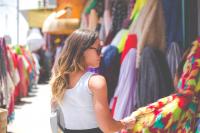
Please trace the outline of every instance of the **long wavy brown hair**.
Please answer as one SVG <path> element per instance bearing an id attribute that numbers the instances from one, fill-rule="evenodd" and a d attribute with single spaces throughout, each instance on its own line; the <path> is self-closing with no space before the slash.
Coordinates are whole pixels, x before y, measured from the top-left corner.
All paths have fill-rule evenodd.
<path id="1" fill-rule="evenodd" d="M 86 69 L 84 63 L 84 59 L 83 55 L 84 51 L 94 44 L 98 37 L 97 33 L 92 31 L 79 29 L 75 31 L 66 39 L 66 40 L 63 48 L 59 56 L 56 60 L 52 69 L 52 74 L 49 84 L 50 82 L 50 84 L 52 88 L 52 93 L 53 99 L 59 102 L 62 100 L 65 92 L 65 90 L 69 88 L 69 74 L 73 72 L 76 72 L 83 71 Z"/>

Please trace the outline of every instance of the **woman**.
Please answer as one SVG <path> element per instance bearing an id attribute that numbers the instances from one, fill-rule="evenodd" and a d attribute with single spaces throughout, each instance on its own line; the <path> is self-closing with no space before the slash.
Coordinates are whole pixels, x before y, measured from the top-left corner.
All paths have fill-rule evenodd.
<path id="1" fill-rule="evenodd" d="M 135 119 L 133 117 L 124 119 L 119 121 L 114 120 L 111 115 L 108 104 L 107 95 L 107 87 L 105 79 L 103 76 L 86 71 L 88 67 L 99 67 L 101 50 L 100 42 L 96 33 L 91 31 L 85 30 L 76 30 L 70 35 L 66 41 L 62 51 L 55 63 L 52 72 L 52 77 L 50 83 L 52 87 L 52 92 L 53 98 L 60 106 L 64 116 L 65 129 L 65 133 L 102 133 L 100 132 L 110 133 L 122 130 L 123 129 L 131 129 L 135 123 Z"/>

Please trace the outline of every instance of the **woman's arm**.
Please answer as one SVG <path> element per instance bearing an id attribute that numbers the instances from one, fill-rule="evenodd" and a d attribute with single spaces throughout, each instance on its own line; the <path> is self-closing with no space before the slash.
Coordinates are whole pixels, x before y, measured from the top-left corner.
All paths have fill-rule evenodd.
<path id="1" fill-rule="evenodd" d="M 109 109 L 107 97 L 107 88 L 106 81 L 104 77 L 99 75 L 95 75 L 91 77 L 89 81 L 89 87 L 91 90 L 93 94 L 93 102 L 96 115 L 97 121 L 99 125 L 99 126 L 103 132 L 107 133 L 111 133 L 122 130 L 123 129 L 130 128 L 131 124 L 133 125 L 135 121 L 136 120 L 125 120 L 117 121 L 112 118 L 111 113 Z"/>

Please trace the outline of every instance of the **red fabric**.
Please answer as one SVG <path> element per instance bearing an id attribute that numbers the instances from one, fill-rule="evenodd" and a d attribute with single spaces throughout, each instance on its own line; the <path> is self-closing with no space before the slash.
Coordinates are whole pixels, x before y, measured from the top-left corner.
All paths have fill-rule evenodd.
<path id="1" fill-rule="evenodd" d="M 112 108 L 112 116 L 114 113 L 117 101 L 117 97 L 114 97 L 114 100 Z"/>
<path id="2" fill-rule="evenodd" d="M 123 59 L 124 59 L 126 55 L 129 51 L 131 48 L 137 48 L 137 38 L 136 34 L 131 34 L 129 35 L 128 35 L 125 45 L 125 47 L 122 53 L 120 62 L 122 65 Z"/>
<path id="3" fill-rule="evenodd" d="M 23 63 L 22 55 L 19 55 L 21 56 L 17 56 L 19 57 L 18 60 L 18 67 L 20 78 L 20 96 L 27 96 L 28 92 L 28 88 L 27 81 L 26 77 L 25 72 L 26 71 Z"/>
<path id="4" fill-rule="evenodd" d="M 16 103 L 20 98 L 20 84 L 21 80 L 15 88 L 14 93 L 14 102 Z"/>
<path id="5" fill-rule="evenodd" d="M 197 38 L 199 39 L 197 39 L 200 44 L 200 37 Z"/>

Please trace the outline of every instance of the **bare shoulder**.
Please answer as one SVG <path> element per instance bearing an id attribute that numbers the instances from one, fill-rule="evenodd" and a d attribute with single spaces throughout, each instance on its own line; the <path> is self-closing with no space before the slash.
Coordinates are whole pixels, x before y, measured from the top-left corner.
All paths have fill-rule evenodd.
<path id="1" fill-rule="evenodd" d="M 91 77 L 89 80 L 89 88 L 93 90 L 94 89 L 99 89 L 106 88 L 106 80 L 105 79 L 102 75 L 96 74 L 92 76 Z"/>

